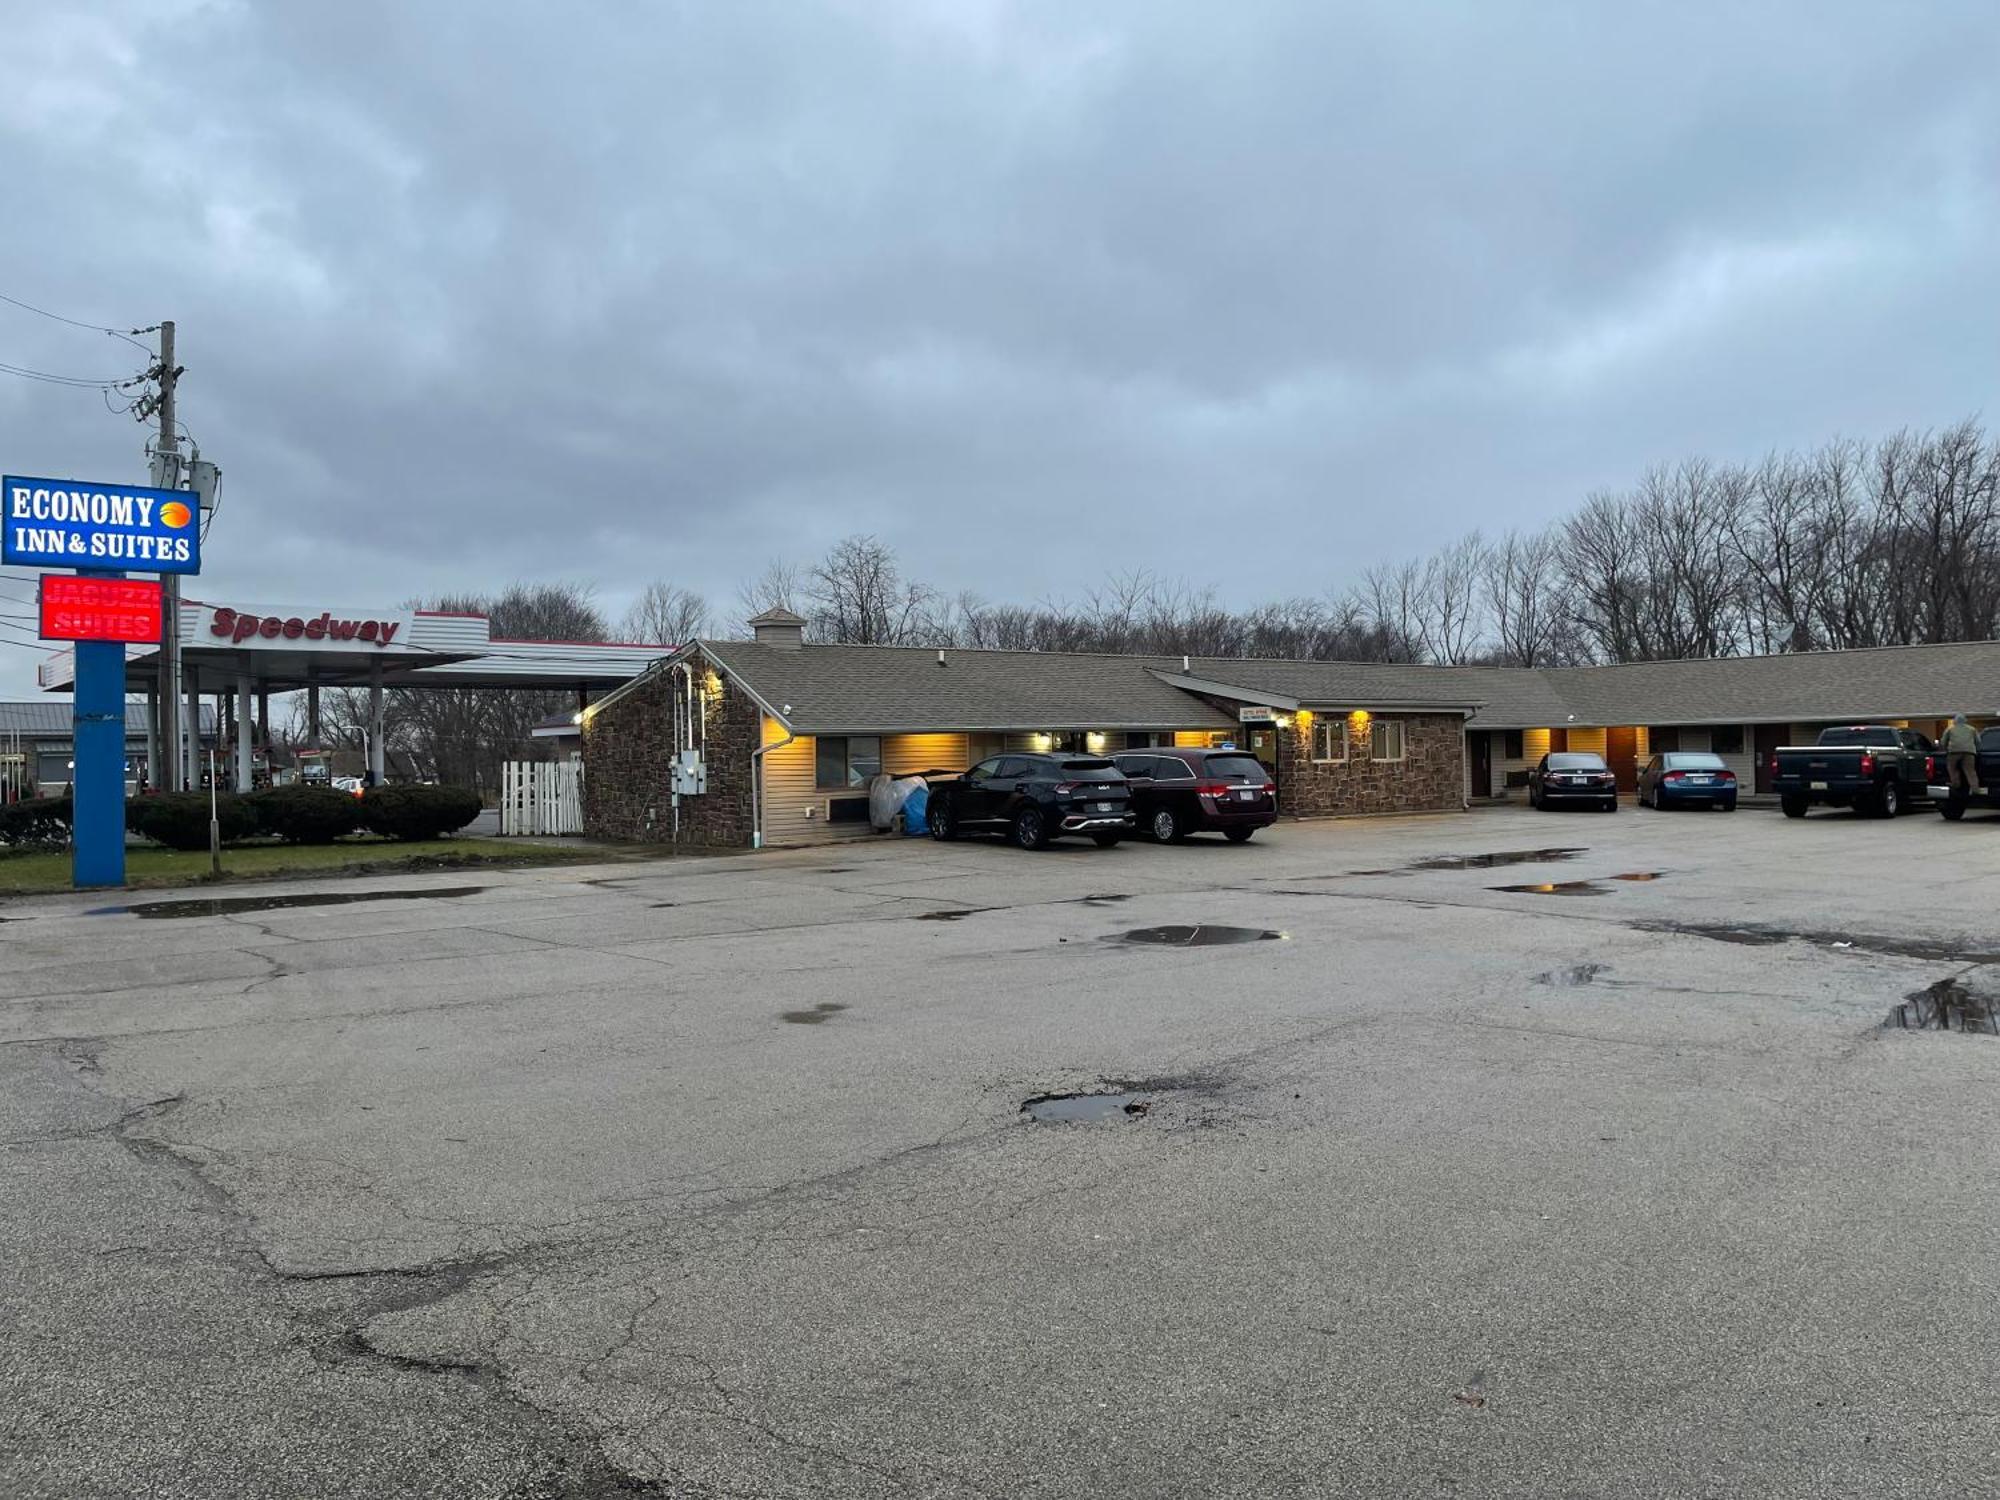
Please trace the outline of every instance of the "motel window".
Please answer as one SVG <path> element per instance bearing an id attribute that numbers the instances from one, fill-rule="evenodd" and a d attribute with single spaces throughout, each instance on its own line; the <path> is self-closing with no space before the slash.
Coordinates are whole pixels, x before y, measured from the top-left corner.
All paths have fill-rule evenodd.
<path id="1" fill-rule="evenodd" d="M 1710 750 L 1719 755 L 1737 755 L 1742 753 L 1744 748 L 1743 726 L 1739 724 L 1713 726 L 1710 730 Z"/>
<path id="2" fill-rule="evenodd" d="M 870 780 L 881 771 L 881 740 L 875 736 L 818 737 L 815 744 L 816 788 L 823 790 L 845 790 L 867 786 Z"/>
<path id="3" fill-rule="evenodd" d="M 1504 732 L 1503 758 L 1509 760 L 1525 760 L 1524 730 L 1510 730 Z"/>
<path id="4" fill-rule="evenodd" d="M 1328 716 L 1318 719 L 1313 726 L 1313 757 L 1315 761 L 1324 762 L 1346 761 L 1349 757 L 1348 722 L 1344 716 Z"/>
<path id="5" fill-rule="evenodd" d="M 1405 757 L 1405 727 L 1402 721 L 1377 719 L 1371 723 L 1371 759 L 1378 761 L 1402 761 Z"/>

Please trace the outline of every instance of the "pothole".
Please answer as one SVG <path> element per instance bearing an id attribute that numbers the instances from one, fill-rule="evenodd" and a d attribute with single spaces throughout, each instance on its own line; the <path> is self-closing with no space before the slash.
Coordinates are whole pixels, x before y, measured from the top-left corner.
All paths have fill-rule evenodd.
<path id="1" fill-rule="evenodd" d="M 1534 982 L 1542 985 L 1561 988 L 1590 986 L 1609 970 L 1609 965 L 1598 962 L 1586 962 L 1536 975 Z"/>
<path id="2" fill-rule="evenodd" d="M 303 894 L 177 899 L 91 909 L 85 915 L 124 914 L 146 919 L 173 919 L 398 900 L 456 899 L 479 893 L 488 887 L 474 885 L 411 890 L 314 893 Z"/>
<path id="3" fill-rule="evenodd" d="M 1142 1117 L 1150 1111 L 1152 1100 L 1133 1091 L 1062 1093 L 1034 1096 L 1023 1102 L 1022 1110 L 1031 1120 L 1042 1123 L 1093 1123 L 1116 1119 Z"/>
<path id="4" fill-rule="evenodd" d="M 1976 1034 L 2000 1035 L 2000 1020 L 1992 997 L 1974 993 L 1960 977 L 1939 981 L 1912 994 L 1892 1010 L 1885 1024 L 1891 1028 L 1948 1031 Z"/>
<path id="5" fill-rule="evenodd" d="M 820 1003 L 809 1008 L 789 1010 L 780 1013 L 780 1020 L 788 1024 L 814 1026 L 822 1024 L 850 1007 L 843 1004 L 831 1003 Z"/>
<path id="6" fill-rule="evenodd" d="M 1201 947 L 1284 940 L 1287 934 L 1274 930 L 1207 924 L 1195 925 L 1169 924 L 1135 929 L 1113 936 L 1107 940 L 1140 944 L 1182 947 Z"/>

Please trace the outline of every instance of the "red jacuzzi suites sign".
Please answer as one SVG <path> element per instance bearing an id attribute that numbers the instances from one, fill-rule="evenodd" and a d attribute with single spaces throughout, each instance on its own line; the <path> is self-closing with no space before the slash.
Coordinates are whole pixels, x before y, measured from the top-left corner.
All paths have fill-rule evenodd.
<path id="1" fill-rule="evenodd" d="M 260 607 L 256 610 L 224 606 L 215 608 L 205 634 L 237 647 L 257 648 L 372 651 L 407 644 L 409 616 L 323 610 L 317 613 L 292 613 Z"/>

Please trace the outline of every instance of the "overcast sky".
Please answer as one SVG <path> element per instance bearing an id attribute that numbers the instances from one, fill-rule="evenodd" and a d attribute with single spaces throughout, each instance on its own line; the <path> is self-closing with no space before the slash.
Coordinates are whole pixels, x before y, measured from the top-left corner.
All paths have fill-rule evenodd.
<path id="1" fill-rule="evenodd" d="M 915 577 L 1005 600 L 1079 596 L 1110 569 L 1139 567 L 1217 587 L 1230 602 L 1322 592 L 1469 528 L 1538 524 L 1654 462 L 1698 451 L 1722 458 L 1994 412 L 2000 338 L 2000 8 L 1990 0 L 1667 5 L 1046 0 L 511 4 L 0 0 L 8 64 L 0 98 L 0 292 L 91 323 L 179 322 L 182 419 L 227 476 L 201 594 L 324 608 L 552 578 L 588 581 L 613 616 L 654 576 L 699 589 L 723 607 L 773 557 L 806 558 L 857 530 L 891 541 Z M 142 433 L 93 394 L 0 376 L 0 469 L 138 481 Z M 134 349 L 0 304 L 0 362 L 97 378 L 134 372 Z M 0 692 L 27 689 L 34 653 L 0 649 Z"/>

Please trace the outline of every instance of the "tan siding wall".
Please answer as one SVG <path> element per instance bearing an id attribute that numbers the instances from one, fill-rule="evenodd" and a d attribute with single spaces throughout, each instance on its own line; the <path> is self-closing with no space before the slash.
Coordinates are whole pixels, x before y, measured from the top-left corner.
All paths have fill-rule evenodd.
<path id="1" fill-rule="evenodd" d="M 883 744 L 884 769 L 892 775 L 907 775 L 933 769 L 963 771 L 970 765 L 967 735 L 958 733 L 885 736 Z"/>
<path id="2" fill-rule="evenodd" d="M 780 746 L 786 733 L 775 720 L 765 718 L 764 744 L 779 746 L 764 755 L 763 816 L 766 846 L 791 846 L 832 842 L 869 833 L 867 823 L 829 825 L 823 820 L 825 795 L 815 788 L 815 739 L 804 735 Z"/>
<path id="3" fill-rule="evenodd" d="M 1606 731 L 1602 728 L 1571 727 L 1568 731 L 1568 750 L 1572 752 L 1582 752 L 1595 753 L 1601 756 L 1606 753 L 1607 745 Z"/>
<path id="4" fill-rule="evenodd" d="M 865 789 L 834 793 L 816 787 L 815 738 L 803 735 L 789 744 L 765 754 L 765 843 L 791 846 L 834 843 L 875 834 L 868 822 L 828 824 L 824 815 L 829 796 L 865 796 Z M 883 768 L 893 775 L 906 775 L 933 769 L 961 771 L 967 767 L 967 735 L 955 733 L 883 736 Z M 764 743 L 773 744 L 783 739 L 783 729 L 773 720 L 765 719 Z"/>

